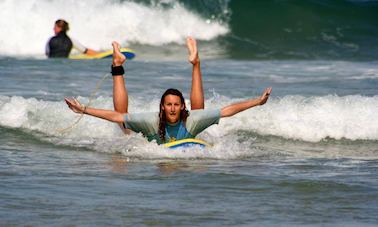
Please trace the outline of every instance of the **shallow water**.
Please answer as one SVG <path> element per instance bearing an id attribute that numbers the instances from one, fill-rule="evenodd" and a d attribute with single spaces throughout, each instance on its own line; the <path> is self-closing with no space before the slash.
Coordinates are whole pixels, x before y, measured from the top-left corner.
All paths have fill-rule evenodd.
<path id="1" fill-rule="evenodd" d="M 147 141 L 140 135 L 124 136 L 114 124 L 86 116 L 70 130 L 62 134 L 59 130 L 70 126 L 79 117 L 70 112 L 62 100 L 63 96 L 73 96 L 87 102 L 98 81 L 105 75 L 109 67 L 108 60 L 91 61 L 3 59 L 1 63 L 0 155 L 1 169 L 0 209 L 1 225 L 160 225 L 164 226 L 191 225 L 212 226 L 217 225 L 350 225 L 375 225 L 377 221 L 377 138 L 377 121 L 370 116 L 375 115 L 378 101 L 375 95 L 377 67 L 375 63 L 299 61 L 250 61 L 210 60 L 202 62 L 206 95 L 206 108 L 216 108 L 241 99 L 257 96 L 265 86 L 272 85 L 274 89 L 271 99 L 265 106 L 256 108 L 228 119 L 222 119 L 219 125 L 213 126 L 199 136 L 214 145 L 207 149 L 168 150 Z M 176 85 L 188 97 L 191 70 L 187 63 L 172 61 L 155 62 L 134 60 L 128 63 L 126 80 L 130 93 L 130 111 L 154 111 L 163 88 Z M 92 105 L 103 108 L 112 108 L 111 89 L 111 78 L 108 77 L 93 97 Z M 339 86 L 344 80 L 349 82 Z"/>
<path id="2" fill-rule="evenodd" d="M 129 158 L 119 153 L 109 154 L 39 142 L 33 139 L 25 140 L 21 134 L 18 138 L 15 132 L 5 132 L 10 138 L 7 142 L 2 139 L 1 166 L 1 223 L 5 225 L 68 225 L 200 225 L 300 225 L 304 224 L 321 225 L 350 225 L 373 224 L 377 222 L 375 214 L 377 210 L 377 161 L 342 158 L 307 158 L 297 159 L 280 156 L 244 158 L 237 160 L 195 159 L 145 160 Z"/>

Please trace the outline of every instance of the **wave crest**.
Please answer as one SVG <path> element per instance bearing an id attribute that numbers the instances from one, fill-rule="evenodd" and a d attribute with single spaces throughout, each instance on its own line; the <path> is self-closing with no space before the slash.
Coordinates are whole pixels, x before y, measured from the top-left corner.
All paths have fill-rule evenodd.
<path id="1" fill-rule="evenodd" d="M 244 130 L 266 136 L 278 136 L 283 138 L 313 142 L 318 142 L 327 138 L 357 140 L 378 140 L 378 120 L 375 116 L 378 111 L 378 96 L 370 97 L 357 95 L 341 97 L 334 95 L 309 97 L 297 96 L 286 96 L 280 99 L 270 100 L 266 105 L 248 110 L 229 118 L 222 119 L 219 125 L 213 126 L 206 130 L 206 135 L 210 140 L 234 135 L 237 131 Z M 120 132 L 115 124 L 110 124 L 106 121 L 87 116 L 72 130 L 62 135 L 58 130 L 70 126 L 79 115 L 71 113 L 64 102 L 57 102 L 38 100 L 31 98 L 0 96 L 0 125 L 4 127 L 19 128 L 38 131 L 50 136 L 73 138 L 85 138 L 90 137 L 96 139 L 110 138 L 118 135 Z M 212 100 L 208 100 L 206 106 L 210 108 L 219 108 L 237 100 L 221 97 Z M 93 105 L 99 108 L 112 109 L 112 99 L 100 97 L 95 100 Z M 152 100 L 150 104 L 137 104 L 136 110 L 148 106 L 152 108 L 145 111 L 153 111 L 158 100 Z"/>

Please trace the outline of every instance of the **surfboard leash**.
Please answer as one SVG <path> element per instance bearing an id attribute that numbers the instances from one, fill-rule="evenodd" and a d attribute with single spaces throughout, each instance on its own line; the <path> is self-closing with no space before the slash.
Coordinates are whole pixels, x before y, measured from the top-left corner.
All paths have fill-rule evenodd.
<path id="1" fill-rule="evenodd" d="M 87 104 L 83 107 L 85 108 L 89 107 L 91 104 L 95 95 L 97 92 L 101 87 L 106 78 L 111 74 L 109 73 L 107 73 L 97 82 L 96 87 L 96 88 L 92 91 Z M 84 111 L 83 111 L 73 124 L 66 128 L 58 129 L 56 131 L 63 134 L 73 129 L 80 121 L 83 117 L 84 115 Z"/>

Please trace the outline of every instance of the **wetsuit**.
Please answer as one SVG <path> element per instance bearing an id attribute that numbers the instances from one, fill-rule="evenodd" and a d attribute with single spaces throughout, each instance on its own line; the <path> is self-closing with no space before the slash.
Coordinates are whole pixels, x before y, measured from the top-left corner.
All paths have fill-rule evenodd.
<path id="1" fill-rule="evenodd" d="M 150 141 L 155 140 L 159 144 L 170 142 L 177 140 L 185 139 L 190 138 L 195 138 L 195 136 L 210 126 L 214 124 L 218 124 L 221 115 L 220 113 L 220 109 L 208 109 L 206 110 L 192 110 L 185 123 L 180 120 L 177 124 L 172 124 L 166 123 L 166 128 L 165 141 L 161 141 L 161 140 L 158 134 L 159 118 L 159 113 L 155 112 L 149 113 L 145 113 L 125 114 L 124 119 L 124 127 L 130 129 L 135 132 L 140 132 Z"/>
<path id="2" fill-rule="evenodd" d="M 73 44 L 71 40 L 67 35 L 65 32 L 60 32 L 55 36 L 50 39 L 48 43 L 48 49 L 47 54 L 49 58 L 66 58 L 68 57 L 73 46 Z"/>

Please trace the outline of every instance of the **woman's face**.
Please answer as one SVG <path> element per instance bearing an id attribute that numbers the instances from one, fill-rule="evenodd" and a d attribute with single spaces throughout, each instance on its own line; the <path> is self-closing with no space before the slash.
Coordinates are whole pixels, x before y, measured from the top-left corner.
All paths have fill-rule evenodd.
<path id="1" fill-rule="evenodd" d="M 179 96 L 168 94 L 170 95 L 165 96 L 163 105 L 162 107 L 166 117 L 167 121 L 172 124 L 178 122 L 180 119 L 180 114 L 184 107 L 183 103 L 181 103 L 181 100 Z"/>

